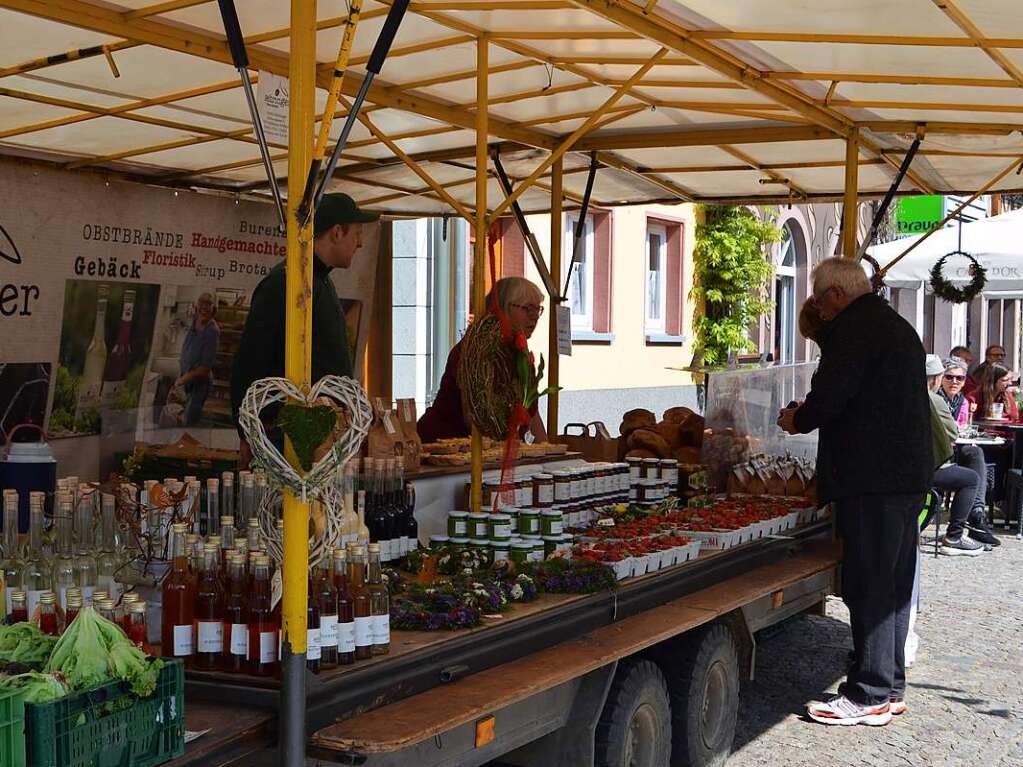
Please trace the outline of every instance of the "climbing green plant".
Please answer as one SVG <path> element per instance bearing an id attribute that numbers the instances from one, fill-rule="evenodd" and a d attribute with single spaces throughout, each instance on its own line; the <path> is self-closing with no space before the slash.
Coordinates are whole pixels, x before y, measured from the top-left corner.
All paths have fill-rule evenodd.
<path id="1" fill-rule="evenodd" d="M 727 362 L 729 351 L 741 352 L 753 349 L 748 330 L 773 306 L 767 298 L 769 281 L 774 273 L 766 247 L 781 240 L 781 230 L 775 226 L 773 211 L 762 217 L 746 206 L 703 206 L 704 222 L 698 225 L 694 258 L 695 266 L 693 294 L 700 304 L 696 319 L 697 353 L 701 352 L 704 365 L 719 365 Z"/>

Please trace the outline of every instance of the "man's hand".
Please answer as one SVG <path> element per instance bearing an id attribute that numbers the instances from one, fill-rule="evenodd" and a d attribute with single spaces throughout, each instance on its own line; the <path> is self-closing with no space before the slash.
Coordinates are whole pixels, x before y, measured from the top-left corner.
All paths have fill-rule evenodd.
<path id="1" fill-rule="evenodd" d="M 787 408 L 781 411 L 778 419 L 777 424 L 782 430 L 791 435 L 800 434 L 794 423 L 795 416 L 802 404 Z"/>

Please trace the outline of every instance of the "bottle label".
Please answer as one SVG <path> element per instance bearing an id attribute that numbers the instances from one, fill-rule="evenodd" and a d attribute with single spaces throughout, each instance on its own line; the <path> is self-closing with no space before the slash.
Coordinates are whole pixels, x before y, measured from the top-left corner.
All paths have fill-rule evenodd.
<path id="1" fill-rule="evenodd" d="M 321 615 L 320 621 L 321 647 L 336 647 L 338 644 L 338 621 L 336 615 Z"/>
<path id="2" fill-rule="evenodd" d="M 318 628 L 307 628 L 307 647 L 306 652 L 307 660 L 320 660 L 322 655 L 321 638 L 321 630 Z"/>
<path id="3" fill-rule="evenodd" d="M 372 624 L 372 617 L 356 617 L 354 620 L 354 625 L 355 643 L 356 647 L 367 647 L 373 645 Z"/>
<path id="4" fill-rule="evenodd" d="M 17 590 L 12 587 L 7 587 L 5 583 L 4 593 L 5 591 L 6 604 L 5 615 L 10 615 L 13 609 L 12 596 L 14 590 Z"/>
<path id="5" fill-rule="evenodd" d="M 178 657 L 191 656 L 194 651 L 194 645 L 193 628 L 189 625 L 178 625 L 173 627 L 173 653 L 174 657 Z"/>
<path id="6" fill-rule="evenodd" d="M 403 535 L 400 540 L 400 556 L 405 557 L 408 553 L 410 549 L 410 544 L 408 535 Z"/>
<path id="7" fill-rule="evenodd" d="M 230 654 L 242 656 L 247 656 L 248 627 L 247 624 L 231 624 L 230 637 Z"/>
<path id="8" fill-rule="evenodd" d="M 356 647 L 355 638 L 355 625 L 352 621 L 337 623 L 338 635 L 337 645 L 339 653 L 353 653 Z"/>
<path id="9" fill-rule="evenodd" d="M 274 573 L 271 580 L 271 610 L 275 609 L 282 597 L 283 591 L 283 583 L 282 568 L 278 568 Z"/>
<path id="10" fill-rule="evenodd" d="M 379 541 L 380 551 L 380 559 L 381 563 L 389 562 L 391 558 L 391 539 L 382 539 Z"/>
<path id="11" fill-rule="evenodd" d="M 418 538 L 411 537 L 407 537 L 408 545 L 408 552 L 410 553 L 418 550 L 419 546 L 419 542 Z"/>
<path id="12" fill-rule="evenodd" d="M 553 503 L 554 499 L 554 485 L 548 482 L 547 484 L 538 484 L 538 498 L 541 503 Z"/>
<path id="13" fill-rule="evenodd" d="M 196 624 L 196 644 L 198 652 L 203 653 L 217 653 L 219 654 L 223 652 L 224 624 L 220 621 L 198 621 Z"/>
<path id="14" fill-rule="evenodd" d="M 278 660 L 278 631 L 271 631 L 269 632 L 260 632 L 259 637 L 259 662 L 262 664 L 268 664 L 273 663 Z"/>
<path id="15" fill-rule="evenodd" d="M 372 644 L 377 645 L 381 645 L 388 644 L 390 640 L 389 621 L 389 615 L 385 614 L 371 617 Z"/>

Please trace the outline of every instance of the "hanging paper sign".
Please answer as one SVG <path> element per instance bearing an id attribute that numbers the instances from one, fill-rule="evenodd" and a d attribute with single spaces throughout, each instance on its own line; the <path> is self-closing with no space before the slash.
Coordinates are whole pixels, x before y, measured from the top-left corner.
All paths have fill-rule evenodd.
<path id="1" fill-rule="evenodd" d="M 568 356 L 572 356 L 572 328 L 571 307 L 567 305 L 557 305 L 556 310 L 557 338 L 558 344 L 558 351 L 560 355 Z"/>
<path id="2" fill-rule="evenodd" d="M 287 145 L 289 138 L 289 79 L 269 72 L 260 71 L 258 76 L 257 89 L 257 103 L 260 119 L 269 142 Z"/>

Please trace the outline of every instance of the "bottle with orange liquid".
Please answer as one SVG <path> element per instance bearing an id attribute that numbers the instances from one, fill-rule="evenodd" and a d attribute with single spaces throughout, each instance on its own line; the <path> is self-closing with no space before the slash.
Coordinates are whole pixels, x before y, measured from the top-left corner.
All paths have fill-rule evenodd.
<path id="1" fill-rule="evenodd" d="M 223 597 L 217 566 L 221 553 L 215 546 L 206 544 L 201 562 L 196 593 L 193 622 L 195 629 L 194 637 L 195 649 L 193 668 L 210 672 L 218 667 L 223 651 L 224 633 L 223 610 Z"/>
<path id="2" fill-rule="evenodd" d="M 279 620 L 271 607 L 270 559 L 268 555 L 260 554 L 255 559 L 249 597 L 249 632 L 248 651 L 249 673 L 258 676 L 273 676 L 279 668 L 278 658 Z"/>
<path id="3" fill-rule="evenodd" d="M 372 627 L 372 595 L 366 583 L 367 555 L 366 547 L 362 545 L 352 546 L 352 555 L 348 565 L 348 581 L 352 596 L 353 605 L 355 636 L 355 656 L 357 660 L 369 659 L 372 655 L 373 636 Z"/>
<path id="4" fill-rule="evenodd" d="M 240 672 L 246 671 L 248 640 L 248 615 L 245 555 L 235 554 L 229 558 L 229 574 L 227 591 L 225 595 L 224 622 L 224 645 L 222 659 L 222 665 L 227 671 Z"/>
<path id="5" fill-rule="evenodd" d="M 193 623 L 196 587 L 188 569 L 188 556 L 185 545 L 185 536 L 187 532 L 187 524 L 177 523 L 172 526 L 171 553 L 171 568 L 162 586 L 162 619 L 161 634 L 162 652 L 164 656 L 185 659 L 186 664 L 190 664 L 194 653 Z"/>

